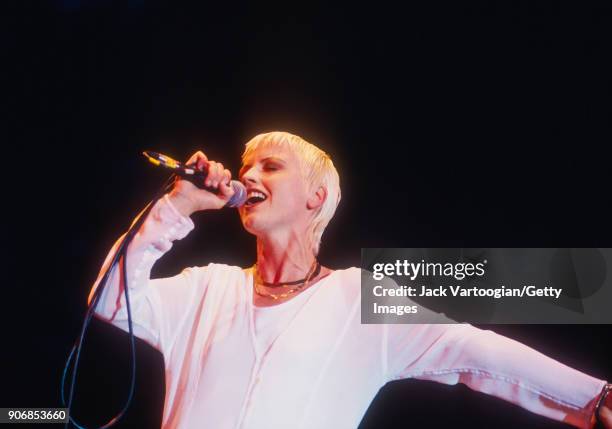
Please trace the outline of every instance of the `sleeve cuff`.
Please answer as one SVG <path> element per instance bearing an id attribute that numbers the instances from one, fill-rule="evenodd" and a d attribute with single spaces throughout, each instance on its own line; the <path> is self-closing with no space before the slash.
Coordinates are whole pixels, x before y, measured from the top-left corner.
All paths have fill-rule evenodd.
<path id="1" fill-rule="evenodd" d="M 165 205 L 170 210 L 160 210 L 160 216 L 165 223 L 177 223 L 181 227 L 177 228 L 181 230 L 186 230 L 185 234 L 192 230 L 195 226 L 193 222 L 190 218 L 185 216 L 181 214 L 178 210 L 172 203 L 167 193 L 163 198 Z M 183 236 L 176 238 L 183 238 L 184 234 Z"/>

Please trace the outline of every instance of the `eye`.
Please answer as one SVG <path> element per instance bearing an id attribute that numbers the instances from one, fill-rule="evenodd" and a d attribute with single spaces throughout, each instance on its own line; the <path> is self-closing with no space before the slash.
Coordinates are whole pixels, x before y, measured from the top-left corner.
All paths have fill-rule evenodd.
<path id="1" fill-rule="evenodd" d="M 264 166 L 264 170 L 267 171 L 276 171 L 280 169 L 280 168 L 281 167 L 274 163 L 266 163 Z"/>

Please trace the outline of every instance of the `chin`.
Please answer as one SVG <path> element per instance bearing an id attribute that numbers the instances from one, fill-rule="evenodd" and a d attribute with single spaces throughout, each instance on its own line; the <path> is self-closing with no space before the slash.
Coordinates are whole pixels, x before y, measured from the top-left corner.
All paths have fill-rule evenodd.
<path id="1" fill-rule="evenodd" d="M 261 232 L 262 228 L 261 222 L 257 222 L 253 215 L 245 214 L 241 214 L 241 220 L 244 228 L 248 232 L 254 235 L 258 235 L 259 232 Z"/>

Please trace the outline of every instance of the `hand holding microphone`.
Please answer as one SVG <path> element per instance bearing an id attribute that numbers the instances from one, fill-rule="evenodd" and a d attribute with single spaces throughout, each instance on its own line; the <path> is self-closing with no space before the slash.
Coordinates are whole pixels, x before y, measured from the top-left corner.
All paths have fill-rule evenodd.
<path id="1" fill-rule="evenodd" d="M 219 209 L 226 206 L 233 207 L 240 207 L 246 199 L 246 189 L 240 182 L 231 180 L 231 174 L 229 170 L 224 168 L 223 164 L 208 159 L 203 152 L 199 151 L 192 155 L 185 165 L 166 156 L 152 152 L 143 153 L 153 164 L 170 169 L 177 175 L 177 179 L 169 196 L 173 204 L 183 215 L 188 216 L 197 211 Z"/>

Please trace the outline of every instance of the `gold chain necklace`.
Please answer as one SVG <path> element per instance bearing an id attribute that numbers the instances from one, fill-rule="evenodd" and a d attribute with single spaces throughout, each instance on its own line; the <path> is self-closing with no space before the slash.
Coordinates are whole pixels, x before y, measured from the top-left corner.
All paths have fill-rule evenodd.
<path id="1" fill-rule="evenodd" d="M 259 295 L 263 297 L 267 297 L 276 300 L 285 298 L 298 291 L 308 286 L 308 285 L 319 265 L 317 261 L 315 260 L 310 270 L 308 275 L 303 283 L 299 284 L 298 286 L 283 293 L 276 294 L 261 290 L 259 287 L 259 283 L 264 283 L 260 276 L 257 268 L 257 264 L 253 265 L 254 275 L 254 284 L 255 292 Z"/>

